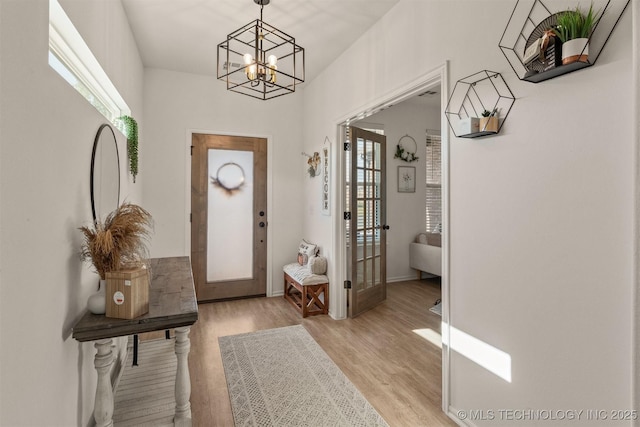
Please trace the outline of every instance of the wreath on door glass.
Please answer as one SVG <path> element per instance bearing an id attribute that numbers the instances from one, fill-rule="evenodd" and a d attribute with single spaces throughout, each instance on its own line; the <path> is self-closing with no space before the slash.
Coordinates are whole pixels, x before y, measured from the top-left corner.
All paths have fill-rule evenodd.
<path id="1" fill-rule="evenodd" d="M 222 190 L 229 195 L 233 195 L 240 190 L 245 184 L 245 174 L 243 168 L 235 162 L 227 162 L 218 168 L 215 177 L 211 176 L 211 183 Z"/>
<path id="2" fill-rule="evenodd" d="M 404 161 L 410 163 L 419 159 L 415 154 L 417 151 L 417 144 L 414 138 L 407 134 L 399 139 L 394 157 Z"/>

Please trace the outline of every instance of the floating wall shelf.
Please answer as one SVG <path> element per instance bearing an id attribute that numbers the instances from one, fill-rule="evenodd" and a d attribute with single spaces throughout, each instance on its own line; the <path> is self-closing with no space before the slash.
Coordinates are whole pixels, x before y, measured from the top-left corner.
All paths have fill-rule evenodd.
<path id="1" fill-rule="evenodd" d="M 550 65 L 544 57 L 542 62 L 539 58 L 525 63 L 524 57 L 526 49 L 539 39 L 545 31 L 555 26 L 558 13 L 567 10 L 574 10 L 579 3 L 577 0 L 567 1 L 552 0 L 554 9 L 550 9 L 540 0 L 518 0 L 499 43 L 499 47 L 519 79 L 535 83 L 543 81 L 594 65 L 616 26 L 631 0 L 594 0 L 590 2 L 585 1 L 580 3 L 581 10 L 586 11 L 592 4 L 594 11 L 601 12 L 600 18 L 595 25 L 589 37 L 589 58 L 582 62 L 576 62 L 566 65 Z M 555 48 L 561 49 L 560 43 Z"/>
<path id="2" fill-rule="evenodd" d="M 445 109 L 445 114 L 452 130 L 456 137 L 469 138 L 475 138 L 493 135 L 499 133 L 515 101 L 514 96 L 501 74 L 493 71 L 484 70 L 457 81 Z M 497 111 L 497 120 L 480 123 L 482 119 L 482 114 L 484 110 Z"/>

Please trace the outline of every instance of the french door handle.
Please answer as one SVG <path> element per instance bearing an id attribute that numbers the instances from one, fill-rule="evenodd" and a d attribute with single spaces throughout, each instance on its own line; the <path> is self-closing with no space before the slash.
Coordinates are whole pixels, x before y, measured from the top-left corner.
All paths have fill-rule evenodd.
<path id="1" fill-rule="evenodd" d="M 262 228 L 266 226 L 265 222 L 262 222 L 262 221 L 257 225 Z"/>
<path id="2" fill-rule="evenodd" d="M 390 228 L 390 226 L 385 224 L 383 226 L 382 224 L 382 229 L 385 230 L 389 230 Z"/>

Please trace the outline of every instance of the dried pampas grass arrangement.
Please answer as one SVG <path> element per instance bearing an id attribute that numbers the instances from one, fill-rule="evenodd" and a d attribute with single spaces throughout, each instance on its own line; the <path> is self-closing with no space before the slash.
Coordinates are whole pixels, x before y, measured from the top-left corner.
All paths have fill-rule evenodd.
<path id="1" fill-rule="evenodd" d="M 139 206 L 126 202 L 109 214 L 103 222 L 97 220 L 93 227 L 80 227 L 84 237 L 81 249 L 81 257 L 83 261 L 90 261 L 101 279 L 105 279 L 106 272 L 119 270 L 125 268 L 133 268 L 141 266 L 148 255 L 147 243 L 152 231 L 153 223 L 151 215 L 145 210 Z"/>

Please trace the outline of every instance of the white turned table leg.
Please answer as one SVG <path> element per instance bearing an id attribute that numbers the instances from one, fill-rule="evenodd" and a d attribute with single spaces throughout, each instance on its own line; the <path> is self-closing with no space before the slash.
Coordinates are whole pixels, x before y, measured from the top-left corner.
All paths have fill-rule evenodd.
<path id="1" fill-rule="evenodd" d="M 110 374 L 111 366 L 113 362 L 112 339 L 104 339 L 95 342 L 95 347 L 97 351 L 95 358 L 94 364 L 98 374 L 95 400 L 94 417 L 97 427 L 109 427 L 113 426 L 113 422 L 112 418 L 114 409 L 114 400 Z"/>
<path id="2" fill-rule="evenodd" d="M 174 421 L 174 425 L 185 426 L 191 426 L 191 412 L 190 401 L 191 387 L 188 363 L 188 356 L 190 349 L 190 340 L 188 336 L 191 327 L 181 327 L 175 329 L 175 351 L 177 358 L 177 369 L 175 387 L 175 391 L 176 409 Z"/>

